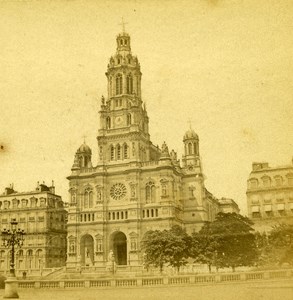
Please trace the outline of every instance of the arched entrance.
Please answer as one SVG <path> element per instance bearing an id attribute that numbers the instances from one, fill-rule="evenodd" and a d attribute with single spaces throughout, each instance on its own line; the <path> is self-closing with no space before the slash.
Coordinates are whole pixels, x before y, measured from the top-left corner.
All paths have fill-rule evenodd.
<path id="1" fill-rule="evenodd" d="M 127 242 L 126 235 L 122 232 L 118 232 L 114 234 L 113 239 L 113 252 L 116 264 L 119 265 L 127 265 Z"/>
<path id="2" fill-rule="evenodd" d="M 92 236 L 87 234 L 82 237 L 80 243 L 80 250 L 81 260 L 81 264 L 85 266 L 89 266 L 93 265 L 94 261 L 94 241 Z"/>

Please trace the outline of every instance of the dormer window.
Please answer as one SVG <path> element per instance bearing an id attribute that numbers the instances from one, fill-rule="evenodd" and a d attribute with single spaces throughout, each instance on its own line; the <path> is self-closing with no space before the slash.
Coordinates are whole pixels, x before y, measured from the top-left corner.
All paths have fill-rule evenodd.
<path id="1" fill-rule="evenodd" d="M 275 182 L 276 186 L 282 186 L 283 182 L 283 178 L 280 176 L 276 176 L 275 178 Z"/>
<path id="2" fill-rule="evenodd" d="M 249 188 L 253 189 L 258 187 L 258 180 L 255 178 L 251 179 L 250 178 L 249 184 Z"/>
<path id="3" fill-rule="evenodd" d="M 271 185 L 271 181 L 270 177 L 266 176 L 262 177 L 263 182 L 263 186 L 266 187 L 270 187 Z"/>

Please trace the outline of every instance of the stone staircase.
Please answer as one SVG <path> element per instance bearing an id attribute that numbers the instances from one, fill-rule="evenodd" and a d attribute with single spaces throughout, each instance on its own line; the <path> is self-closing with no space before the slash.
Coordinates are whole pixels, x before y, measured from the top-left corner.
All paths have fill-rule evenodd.
<path id="1" fill-rule="evenodd" d="M 121 278 L 131 278 L 142 275 L 142 270 L 140 266 L 134 267 L 135 266 L 128 267 L 130 266 L 116 266 L 114 274 L 110 271 L 105 268 L 100 268 L 96 270 L 86 268 L 76 269 L 72 269 L 68 270 L 64 267 L 54 271 L 47 275 L 42 277 L 44 279 L 54 280 L 69 279 L 90 279 L 107 278 L 115 276 Z"/>

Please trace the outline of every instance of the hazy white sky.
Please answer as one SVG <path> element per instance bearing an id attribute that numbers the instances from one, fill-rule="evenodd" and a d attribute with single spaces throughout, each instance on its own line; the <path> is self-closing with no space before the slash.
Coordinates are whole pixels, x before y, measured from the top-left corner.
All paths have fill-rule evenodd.
<path id="1" fill-rule="evenodd" d="M 242 213 L 246 213 L 246 183 L 253 161 L 267 161 L 272 165 L 289 164 L 293 155 L 293 28 L 293 2 L 289 0 L 256 0 L 140 1 L 4 1 L 0 2 L 1 17 L 0 22 L 0 101 L 1 105 L 0 126 L 0 142 L 4 149 L 0 149 L 0 190 L 13 182 L 17 191 L 34 190 L 37 181 L 44 181 L 49 184 L 54 178 L 57 192 L 67 201 L 68 183 L 65 176 L 70 175 L 75 152 L 83 141 L 83 135 L 87 136 L 86 141 L 93 151 L 93 162 L 98 160 L 96 137 L 99 126 L 98 110 L 101 94 L 106 95 L 106 70 L 109 57 L 116 51 L 116 36 L 121 30 L 120 24 L 122 15 L 127 22 L 126 29 L 131 36 L 132 51 L 139 58 L 143 75 L 142 82 L 143 99 L 146 103 L 150 120 L 150 131 L 152 142 L 161 145 L 163 140 L 181 156 L 183 148 L 182 138 L 189 125 L 189 118 L 200 139 L 200 152 L 206 177 L 206 186 L 217 197 L 233 197 L 241 208 Z"/>

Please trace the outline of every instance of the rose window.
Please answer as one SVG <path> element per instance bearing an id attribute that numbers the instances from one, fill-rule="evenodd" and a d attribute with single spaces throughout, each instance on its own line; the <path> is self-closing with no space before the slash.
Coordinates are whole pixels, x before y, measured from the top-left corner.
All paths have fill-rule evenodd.
<path id="1" fill-rule="evenodd" d="M 122 199 L 126 194 L 126 189 L 125 185 L 121 183 L 117 183 L 112 186 L 110 190 L 110 194 L 113 199 L 118 200 Z"/>

